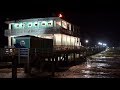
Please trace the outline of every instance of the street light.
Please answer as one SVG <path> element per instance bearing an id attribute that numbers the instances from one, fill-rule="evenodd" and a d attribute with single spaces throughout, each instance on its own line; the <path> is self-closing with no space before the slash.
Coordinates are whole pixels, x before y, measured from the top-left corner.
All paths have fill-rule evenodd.
<path id="1" fill-rule="evenodd" d="M 103 43 L 103 46 L 107 46 L 107 44 Z"/>
<path id="2" fill-rule="evenodd" d="M 85 40 L 86 46 L 87 48 L 87 44 L 89 43 L 89 40 Z"/>
<path id="3" fill-rule="evenodd" d="M 105 43 L 98 42 L 98 45 L 103 46 L 107 46 L 107 44 Z"/>
<path id="4" fill-rule="evenodd" d="M 104 43 L 98 42 L 98 45 L 102 45 Z"/>
<path id="5" fill-rule="evenodd" d="M 85 43 L 88 43 L 90 41 L 86 40 L 85 39 Z"/>

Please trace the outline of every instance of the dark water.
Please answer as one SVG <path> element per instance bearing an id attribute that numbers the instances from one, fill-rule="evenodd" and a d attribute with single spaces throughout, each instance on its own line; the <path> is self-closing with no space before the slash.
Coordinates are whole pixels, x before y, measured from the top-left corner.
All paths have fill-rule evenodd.
<path id="1" fill-rule="evenodd" d="M 106 49 L 106 51 L 100 53 L 95 55 L 88 58 L 87 57 L 87 62 L 86 62 L 82 64 L 76 65 L 69 68 L 67 68 L 69 69 L 63 72 L 57 72 L 56 75 L 57 78 L 120 78 L 120 54 L 119 50 L 111 49 Z"/>

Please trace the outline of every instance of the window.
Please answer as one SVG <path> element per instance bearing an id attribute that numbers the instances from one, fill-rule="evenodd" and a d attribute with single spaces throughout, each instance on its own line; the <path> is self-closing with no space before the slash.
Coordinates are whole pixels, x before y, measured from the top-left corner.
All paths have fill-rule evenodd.
<path id="1" fill-rule="evenodd" d="M 67 29 L 67 25 L 66 21 L 62 21 L 62 27 L 66 29 Z"/>
<path id="2" fill-rule="evenodd" d="M 57 21 L 56 24 L 60 26 L 61 26 L 61 21 Z"/>
<path id="3" fill-rule="evenodd" d="M 69 30 L 71 30 L 71 24 L 69 24 Z"/>
<path id="4" fill-rule="evenodd" d="M 69 31 L 69 24 L 67 24 L 67 28 Z"/>
<path id="5" fill-rule="evenodd" d="M 74 31 L 74 27 L 75 26 L 71 25 L 71 31 L 75 32 Z"/>

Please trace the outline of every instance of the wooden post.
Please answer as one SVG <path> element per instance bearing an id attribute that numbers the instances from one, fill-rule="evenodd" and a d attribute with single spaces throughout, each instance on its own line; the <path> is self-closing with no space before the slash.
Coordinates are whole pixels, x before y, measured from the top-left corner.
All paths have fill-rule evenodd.
<path id="1" fill-rule="evenodd" d="M 75 53 L 73 53 L 73 58 L 75 62 Z"/>
<path id="2" fill-rule="evenodd" d="M 65 62 L 66 58 L 65 60 L 66 55 L 64 54 L 63 56 Z"/>
<path id="3" fill-rule="evenodd" d="M 81 56 L 80 57 L 81 53 L 79 51 L 79 60 Z"/>
<path id="4" fill-rule="evenodd" d="M 30 71 L 30 67 L 28 63 L 26 63 L 24 69 L 25 67 L 24 72 L 27 74 L 29 74 L 31 70 Z"/>
<path id="5" fill-rule="evenodd" d="M 65 60 L 66 63 L 64 64 L 68 65 L 68 54 L 65 54 L 65 58 L 66 62 Z"/>
<path id="6" fill-rule="evenodd" d="M 65 58 L 67 62 L 68 60 L 68 54 L 66 54 L 66 58 Z"/>
<path id="7" fill-rule="evenodd" d="M 25 70 L 24 68 L 25 71 L 23 71 L 27 74 L 30 74 L 31 72 L 31 68 L 29 60 L 29 57 L 26 64 L 25 62 L 25 68 L 24 66 Z"/>
<path id="8" fill-rule="evenodd" d="M 13 56 L 12 57 L 12 78 L 15 79 L 17 78 L 17 63 L 18 63 L 17 59 Z"/>
<path id="9" fill-rule="evenodd" d="M 55 68 L 56 68 L 58 60 L 58 56 L 56 57 L 55 58 Z"/>
<path id="10" fill-rule="evenodd" d="M 56 75 L 55 74 L 55 62 L 53 57 L 52 60 L 52 66 L 51 64 L 52 72 L 52 76 Z"/>

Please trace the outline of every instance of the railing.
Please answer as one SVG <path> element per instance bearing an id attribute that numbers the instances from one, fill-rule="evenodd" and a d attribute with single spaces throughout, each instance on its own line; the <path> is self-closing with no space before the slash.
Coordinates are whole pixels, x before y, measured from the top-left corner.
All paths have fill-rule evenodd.
<path id="1" fill-rule="evenodd" d="M 15 29 L 9 30 L 10 29 L 6 30 L 5 29 L 5 34 L 3 35 L 7 36 L 18 35 L 31 35 L 44 34 L 52 34 L 59 33 L 60 30 L 58 28 L 54 28 L 52 27 L 50 28 L 45 28 L 35 29 L 37 28 L 33 29 L 17 29 L 13 30 Z"/>
<path id="2" fill-rule="evenodd" d="M 27 48 L 0 48 L 0 59 L 1 63 L 3 61 L 13 61 L 13 58 L 16 58 L 16 61 L 18 57 L 18 62 L 21 63 L 25 63 L 29 62 L 29 60 L 33 59 L 34 61 L 34 58 L 43 58 L 54 57 L 56 55 L 66 53 L 81 53 L 82 56 L 89 56 L 100 52 L 104 50 L 105 49 L 99 48 L 91 48 L 79 47 L 71 46 L 67 46 L 56 45 L 53 49 L 49 48 L 45 49 L 35 48 L 29 48 L 31 49 Z"/>
<path id="3" fill-rule="evenodd" d="M 31 49 L 27 48 L 0 48 L 0 56 L 6 56 L 19 55 L 23 55 L 24 54 L 25 56 L 28 50 L 30 54 L 35 53 L 33 54 L 38 53 L 44 53 L 42 54 L 46 53 L 50 53 L 54 51 L 58 51 L 62 50 L 65 51 L 70 50 L 83 49 L 79 46 L 69 46 L 65 45 L 67 46 L 63 45 L 56 45 L 52 48 L 45 48 L 47 49 L 43 48 L 44 49 L 40 48 L 29 48 Z"/>
<path id="4" fill-rule="evenodd" d="M 17 54 L 18 52 L 19 51 L 15 48 L 0 48 L 0 54 L 4 56 L 5 55 L 11 56 Z"/>
<path id="5" fill-rule="evenodd" d="M 70 30 L 62 28 L 60 29 L 60 33 L 62 33 L 70 35 L 79 37 L 81 35 L 79 34 L 81 33 Z"/>
<path id="6" fill-rule="evenodd" d="M 10 30 L 5 30 L 4 35 L 4 36 L 8 36 L 11 35 Z"/>
<path id="7" fill-rule="evenodd" d="M 51 49 L 51 48 L 42 49 L 38 48 L 29 48 L 31 49 L 27 48 L 0 48 L 0 57 L 9 56 L 27 56 L 29 52 L 30 55 L 34 54 L 35 55 L 39 54 L 38 55 L 44 54 L 42 55 L 47 54 L 51 54 L 55 51 L 66 51 L 77 50 L 83 52 L 81 51 L 85 52 L 89 52 L 87 51 L 95 52 L 93 51 L 97 52 L 105 50 L 104 48 L 87 48 L 80 46 L 71 46 L 59 45 L 55 45 L 57 46 L 53 46 L 55 47 Z"/>
<path id="8" fill-rule="evenodd" d="M 27 30 L 21 30 L 17 29 L 19 30 L 5 30 L 5 34 L 3 35 L 7 36 L 18 35 L 32 35 L 40 33 L 43 33 L 46 32 L 41 30 L 41 31 L 35 29 L 34 31 L 34 29 L 30 30 L 26 29 Z"/>
<path id="9" fill-rule="evenodd" d="M 59 50 L 68 50 L 79 49 L 82 47 L 80 46 L 76 46 L 64 45 L 54 45 L 54 50 L 53 48 L 54 51 Z"/>

